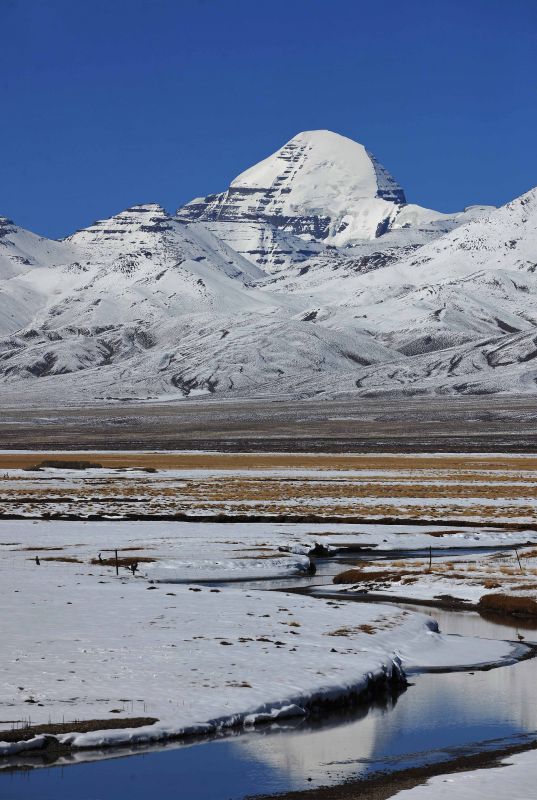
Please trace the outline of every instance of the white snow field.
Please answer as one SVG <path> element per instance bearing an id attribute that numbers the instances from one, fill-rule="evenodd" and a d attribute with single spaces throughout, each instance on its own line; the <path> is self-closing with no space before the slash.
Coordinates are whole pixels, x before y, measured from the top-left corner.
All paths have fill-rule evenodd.
<path id="1" fill-rule="evenodd" d="M 17 404 L 101 402 L 166 400 L 217 395 L 234 398 L 333 397 L 394 393 L 463 394 L 535 392 L 537 384 L 536 352 L 537 297 L 537 189 L 533 189 L 499 209 L 478 205 L 449 215 L 407 203 L 403 189 L 364 146 L 331 131 L 301 132 L 268 158 L 239 175 L 224 192 L 193 200 L 172 216 L 155 202 L 134 206 L 57 242 L 38 237 L 0 216 L 0 400 Z"/>
<path id="2" fill-rule="evenodd" d="M 144 571 L 146 576 L 150 581 L 158 583 L 191 583 L 197 581 L 225 581 L 250 580 L 284 577 L 304 574 L 308 574 L 311 566 L 310 560 L 307 556 L 299 555 L 279 558 L 260 555 L 252 558 L 221 559 L 212 561 L 207 559 L 192 561 L 178 560 L 160 561 L 154 565 L 148 565 Z"/>
<path id="3" fill-rule="evenodd" d="M 399 792 L 393 796 L 397 800 L 454 800 L 482 800 L 486 798 L 493 800 L 530 800 L 534 797 L 537 783 L 537 761 L 534 750 L 503 758 L 502 765 L 498 767 L 456 773 L 443 776 L 435 776 L 422 785 Z"/>
<path id="4" fill-rule="evenodd" d="M 148 742 L 197 733 L 204 734 L 286 716 L 303 715 L 319 701 L 342 701 L 400 676 L 400 672 L 508 662 L 515 656 L 515 645 L 501 641 L 441 635 L 429 617 L 388 606 L 327 601 L 297 594 L 213 585 L 151 583 L 143 573 L 160 559 L 198 562 L 214 558 L 222 570 L 236 558 L 244 562 L 249 552 L 252 562 L 265 553 L 272 557 L 278 544 L 308 543 L 308 526 L 209 525 L 185 523 L 57 522 L 3 521 L 0 525 L 0 603 L 3 610 L 3 647 L 0 656 L 0 706 L 5 730 L 25 724 L 72 723 L 72 732 L 57 735 L 62 742 L 85 748 L 125 743 Z M 77 728 L 77 720 L 111 720 L 115 717 L 156 717 L 155 724 L 82 733 Z M 141 563 L 135 577 L 123 566 L 118 577 L 113 566 L 98 563 L 98 554 L 107 559 L 116 547 L 122 557 L 157 559 Z M 44 744 L 37 736 L 29 743 L 3 742 L 0 753 L 4 755 Z M 289 554 L 290 564 L 306 557 Z"/>

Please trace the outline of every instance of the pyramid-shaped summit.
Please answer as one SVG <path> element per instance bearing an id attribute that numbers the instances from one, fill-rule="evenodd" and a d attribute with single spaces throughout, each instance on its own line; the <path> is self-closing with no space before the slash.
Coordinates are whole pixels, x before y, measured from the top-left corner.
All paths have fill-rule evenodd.
<path id="1" fill-rule="evenodd" d="M 406 201 L 404 191 L 395 180 L 363 145 L 331 131 L 319 130 L 303 132 L 294 137 L 275 153 L 239 175 L 225 192 L 194 200 L 177 211 L 182 220 L 225 223 L 262 221 L 305 238 L 341 245 L 360 239 L 371 239 L 383 233 L 399 209 Z"/>

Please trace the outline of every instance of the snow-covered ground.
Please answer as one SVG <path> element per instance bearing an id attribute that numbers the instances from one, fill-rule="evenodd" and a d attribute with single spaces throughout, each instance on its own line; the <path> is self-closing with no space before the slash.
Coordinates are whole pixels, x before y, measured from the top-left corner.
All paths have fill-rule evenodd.
<path id="1" fill-rule="evenodd" d="M 191 583 L 197 581 L 230 581 L 263 579 L 293 576 L 303 574 L 308 574 L 312 566 L 310 559 L 304 555 L 295 555 L 287 557 L 271 557 L 260 554 L 254 557 L 244 558 L 211 560 L 207 559 L 194 560 L 165 560 L 146 566 L 145 575 L 150 581 L 158 583 Z"/>
<path id="2" fill-rule="evenodd" d="M 537 781 L 537 760 L 535 750 L 503 758 L 502 765 L 494 768 L 476 770 L 433 777 L 424 784 L 398 793 L 393 797 L 399 800 L 457 800 L 514 800 L 530 800 L 535 797 Z"/>
<path id="3" fill-rule="evenodd" d="M 312 541 L 308 526 L 214 525 L 175 523 L 77 523 L 16 521 L 0 523 L 0 605 L 8 611 L 2 625 L 4 643 L 0 657 L 0 707 L 3 719 L 28 723 L 73 722 L 72 734 L 61 734 L 62 741 L 86 747 L 125 742 L 146 742 L 189 733 L 210 733 L 231 725 L 245 725 L 289 715 L 303 715 L 315 702 L 365 691 L 372 681 L 387 681 L 402 668 L 410 670 L 489 663 L 513 658 L 513 646 L 507 642 L 441 635 L 428 617 L 387 606 L 340 603 L 293 594 L 262 591 L 229 586 L 151 583 L 143 573 L 162 558 L 186 562 L 219 561 L 221 572 L 234 560 L 255 562 L 261 553 L 273 557 L 277 545 Z M 76 720 L 113 719 L 115 714 L 121 717 L 156 717 L 159 722 L 139 728 L 77 733 Z M 156 558 L 156 562 L 142 562 L 135 577 L 123 566 L 117 578 L 113 567 L 98 563 L 98 553 L 107 558 L 115 547 L 121 557 Z M 12 752 L 22 745 L 4 744 L 2 753 Z M 306 557 L 288 554 L 289 564 Z"/>

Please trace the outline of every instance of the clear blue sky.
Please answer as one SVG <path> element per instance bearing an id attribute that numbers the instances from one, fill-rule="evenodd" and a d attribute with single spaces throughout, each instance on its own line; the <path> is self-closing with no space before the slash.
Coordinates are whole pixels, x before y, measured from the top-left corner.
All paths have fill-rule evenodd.
<path id="1" fill-rule="evenodd" d="M 269 154 L 302 129 L 329 128 L 366 144 L 405 187 L 409 200 L 441 210 L 453 210 L 477 202 L 501 204 L 537 184 L 537 0 L 368 0 L 149 0 L 0 0 L 0 213 L 37 232 L 56 238 L 138 202 L 159 202 L 170 210 L 196 196 L 223 190 L 237 173 Z"/>

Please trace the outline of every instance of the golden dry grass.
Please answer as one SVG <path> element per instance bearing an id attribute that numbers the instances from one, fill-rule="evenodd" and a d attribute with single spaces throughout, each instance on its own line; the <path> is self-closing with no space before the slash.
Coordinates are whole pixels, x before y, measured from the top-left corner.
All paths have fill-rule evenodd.
<path id="1" fill-rule="evenodd" d="M 353 635 L 357 633 L 365 633 L 370 635 L 374 634 L 378 630 L 374 626 L 368 623 L 365 623 L 355 627 L 342 627 L 337 629 L 333 631 L 328 632 L 326 635 L 337 637 L 348 637 Z"/>
<path id="2" fill-rule="evenodd" d="M 65 548 L 62 546 L 53 547 L 47 546 L 24 546 L 25 547 L 16 548 L 21 551 L 28 551 L 32 552 L 34 551 L 38 552 L 59 551 L 63 550 Z"/>
<path id="3" fill-rule="evenodd" d="M 59 562 L 70 563 L 83 563 L 81 559 L 73 556 L 45 556 L 40 558 L 41 561 Z"/>
<path id="4" fill-rule="evenodd" d="M 537 471 L 537 456 L 522 457 L 506 455 L 496 456 L 466 455 L 426 456 L 420 457 L 400 455 L 317 454 L 201 453 L 171 453 L 91 452 L 91 460 L 110 468 L 143 468 L 150 467 L 158 469 L 225 469 L 229 470 L 291 468 L 382 470 L 437 470 L 446 469 L 450 471 L 480 470 Z M 21 468 L 34 465 L 37 461 L 60 458 L 64 461 L 79 461 L 88 459 L 88 454 L 83 452 L 46 453 L 0 453 L 0 469 Z"/>
<path id="5" fill-rule="evenodd" d="M 488 590 L 479 603 L 478 609 L 506 615 L 537 616 L 537 563 L 532 558 L 537 559 L 537 552 L 534 547 L 520 550 L 520 556 L 528 555 L 521 567 L 515 552 L 483 555 L 455 561 L 433 561 L 430 570 L 424 561 L 417 559 L 385 561 L 381 571 L 376 564 L 360 562 L 336 576 L 332 581 L 336 584 L 352 584 L 365 585 L 370 589 L 380 583 L 379 589 L 386 589 L 397 596 L 400 584 L 417 583 L 416 598 L 420 599 L 420 581 L 425 580 L 425 597 L 429 597 L 429 589 L 438 581 L 438 595 L 450 595 L 450 584 Z"/>
<path id="6" fill-rule="evenodd" d="M 354 567 L 340 573 L 333 578 L 333 584 L 365 582 L 398 582 L 403 577 L 409 574 L 407 571 L 401 570 L 400 571 L 387 569 L 382 570 L 368 569 L 362 569 L 358 567 Z"/>
<path id="7" fill-rule="evenodd" d="M 485 579 L 484 581 L 483 579 L 483 584 L 484 588 L 489 589 L 499 588 L 501 585 L 497 580 L 491 579 Z"/>
<path id="8" fill-rule="evenodd" d="M 480 609 L 497 613 L 525 616 L 537 617 L 537 600 L 528 596 L 519 596 L 509 595 L 502 593 L 492 593 L 484 595 L 480 600 L 479 605 Z"/>

